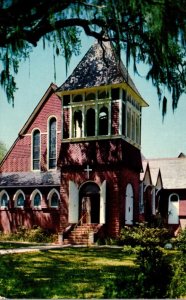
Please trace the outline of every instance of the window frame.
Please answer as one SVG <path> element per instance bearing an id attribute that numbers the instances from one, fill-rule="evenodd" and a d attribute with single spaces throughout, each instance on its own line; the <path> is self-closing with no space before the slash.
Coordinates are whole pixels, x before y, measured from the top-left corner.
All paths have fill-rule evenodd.
<path id="1" fill-rule="evenodd" d="M 47 198 L 49 207 L 52 208 L 59 208 L 60 196 L 59 191 L 58 193 L 57 189 L 53 188 L 48 194 Z M 51 203 L 52 197 L 54 193 L 56 193 L 58 197 L 58 205 L 56 206 L 51 205 Z"/>
<path id="2" fill-rule="evenodd" d="M 99 106 L 98 119 L 98 136 L 108 136 L 109 134 L 109 121 L 110 117 L 109 114 L 109 109 L 108 105 L 104 104 L 103 104 Z M 104 126 L 103 125 L 104 120 L 102 119 L 100 115 L 102 114 L 100 113 L 105 113 L 106 117 L 107 127 L 107 133 L 103 133 L 99 131 L 104 130 L 102 129 L 106 127 Z"/>
<path id="3" fill-rule="evenodd" d="M 34 171 L 40 171 L 41 165 L 40 167 L 41 158 L 41 132 L 39 128 L 34 128 L 32 132 L 32 157 L 31 155 L 32 159 L 32 168 L 30 168 Z M 39 134 L 39 144 L 38 142 L 39 146 L 38 144 L 39 154 L 37 159 L 35 159 L 34 156 L 34 136 L 35 132 L 38 132 Z M 38 160 L 36 161 L 38 161 L 39 167 L 40 168 L 35 169 L 37 168 L 34 168 L 34 161 Z"/>
<path id="4" fill-rule="evenodd" d="M 10 198 L 7 192 L 5 191 L 7 190 L 2 190 L 0 193 L 0 209 L 5 210 L 3 209 L 8 209 L 9 205 L 9 202 Z M 3 205 L 1 204 L 2 198 L 4 194 L 7 196 L 7 205 Z"/>
<path id="5" fill-rule="evenodd" d="M 86 113 L 85 111 L 86 123 L 86 131 L 85 136 L 88 137 L 92 137 L 96 136 L 96 115 L 95 106 L 87 106 Z M 91 113 L 93 117 L 93 113 L 94 115 L 94 122 L 93 126 L 90 125 L 92 125 L 91 123 L 91 119 L 90 121 Z M 87 134 L 90 133 L 92 129 L 89 129 L 93 127 L 94 134 L 93 135 L 91 134 Z M 92 121 L 93 123 L 93 120 Z"/>
<path id="6" fill-rule="evenodd" d="M 72 122 L 72 137 L 77 139 L 78 138 L 83 138 L 84 134 L 84 115 L 82 109 L 82 107 L 77 106 L 79 107 L 74 107 L 73 111 Z M 81 120 L 78 119 L 78 113 L 80 118 L 81 115 Z M 77 118 L 75 118 L 75 114 L 77 114 Z M 79 132 L 80 134 L 77 133 Z"/>
<path id="7" fill-rule="evenodd" d="M 47 157 L 48 167 L 49 170 L 53 170 L 57 168 L 57 120 L 56 116 L 50 116 L 48 120 L 48 131 L 47 129 L 48 135 L 48 141 L 47 146 L 48 144 L 48 149 L 47 153 L 48 153 Z M 51 143 L 50 139 L 51 135 L 51 121 L 54 120 L 55 118 L 55 158 L 52 158 L 50 154 L 51 154 L 50 147 Z M 51 167 L 50 162 L 51 160 L 55 160 L 55 167 Z"/>
<path id="8" fill-rule="evenodd" d="M 25 205 L 25 198 L 26 200 L 24 192 L 20 189 L 19 190 L 18 189 L 14 195 L 13 199 L 14 203 L 14 206 L 15 208 L 24 209 Z M 21 193 L 22 194 L 24 202 L 24 205 L 22 205 L 18 206 L 17 203 L 18 197 Z"/>
<path id="9" fill-rule="evenodd" d="M 32 208 L 39 210 L 41 209 L 42 197 L 43 199 L 42 194 L 40 191 L 41 190 L 36 189 L 31 193 L 30 197 L 31 205 Z M 39 194 L 40 196 L 40 205 L 34 205 L 34 202 L 36 194 Z"/>

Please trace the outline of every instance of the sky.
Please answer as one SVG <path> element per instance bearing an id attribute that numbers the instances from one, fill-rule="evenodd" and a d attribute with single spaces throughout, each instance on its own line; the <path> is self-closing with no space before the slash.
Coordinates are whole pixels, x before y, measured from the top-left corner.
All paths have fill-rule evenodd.
<path id="1" fill-rule="evenodd" d="M 15 103 L 14 107 L 8 103 L 5 95 L 2 89 L 0 89 L 0 139 L 6 146 L 9 149 L 17 137 L 19 132 L 46 91 L 51 83 L 53 82 L 60 86 L 72 72 L 94 41 L 94 39 L 89 37 L 82 37 L 82 46 L 80 55 L 72 57 L 70 65 L 68 69 L 68 74 L 66 74 L 65 60 L 62 56 L 56 59 L 56 81 L 54 81 L 54 76 L 53 53 L 52 46 L 43 50 L 41 42 L 30 55 L 30 59 L 20 64 L 19 72 L 16 78 L 18 89 L 15 94 Z M 181 151 L 186 154 L 186 95 L 182 96 L 179 101 L 178 107 L 173 114 L 171 104 L 171 97 L 167 95 L 169 99 L 168 108 L 168 112 L 165 117 L 164 121 L 162 121 L 161 107 L 159 104 L 156 89 L 152 86 L 151 82 L 146 81 L 145 76 L 146 67 L 140 64 L 139 69 L 141 76 L 133 74 L 132 66 L 129 67 L 129 73 L 141 95 L 150 107 L 143 108 L 142 117 L 142 132 L 141 151 L 146 158 L 177 157 Z"/>

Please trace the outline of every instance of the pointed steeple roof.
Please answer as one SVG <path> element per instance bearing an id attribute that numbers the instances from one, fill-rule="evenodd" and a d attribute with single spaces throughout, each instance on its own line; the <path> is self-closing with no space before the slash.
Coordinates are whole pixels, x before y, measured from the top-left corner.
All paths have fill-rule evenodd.
<path id="1" fill-rule="evenodd" d="M 91 47 L 69 77 L 67 79 L 59 88 L 57 92 L 67 91 L 101 86 L 115 84 L 119 84 L 124 82 L 128 84 L 139 97 L 142 98 L 123 63 L 119 61 L 116 55 L 113 47 L 110 42 L 105 42 L 101 45 L 96 41 Z"/>

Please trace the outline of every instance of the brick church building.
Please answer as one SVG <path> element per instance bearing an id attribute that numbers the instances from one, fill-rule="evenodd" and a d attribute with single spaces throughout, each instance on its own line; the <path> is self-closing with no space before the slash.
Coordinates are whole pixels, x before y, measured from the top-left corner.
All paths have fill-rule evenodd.
<path id="1" fill-rule="evenodd" d="M 110 43 L 104 43 L 102 47 L 96 42 L 88 51 L 72 73 L 60 87 L 51 84 L 19 133 L 16 140 L 0 164 L 0 230 L 6 232 L 15 231 L 18 227 L 23 226 L 30 228 L 35 225 L 57 232 L 61 237 L 61 241 L 68 243 L 80 243 L 93 237 L 100 237 L 105 236 L 116 237 L 123 225 L 131 225 L 143 219 L 143 213 L 140 209 L 140 173 L 142 169 L 142 164 L 140 148 L 141 138 L 141 114 L 142 108 L 148 106 L 138 91 L 122 62 L 118 60 Z"/>

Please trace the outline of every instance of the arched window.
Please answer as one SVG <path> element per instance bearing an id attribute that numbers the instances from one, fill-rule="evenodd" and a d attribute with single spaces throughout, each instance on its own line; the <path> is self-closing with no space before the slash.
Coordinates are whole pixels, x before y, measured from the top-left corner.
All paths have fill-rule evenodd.
<path id="1" fill-rule="evenodd" d="M 74 137 L 82 137 L 82 111 L 80 110 L 76 111 L 74 113 Z"/>
<path id="2" fill-rule="evenodd" d="M 8 207 L 9 197 L 8 193 L 4 190 L 0 192 L 0 207 L 3 208 L 7 208 Z"/>
<path id="3" fill-rule="evenodd" d="M 56 118 L 51 118 L 49 122 L 49 169 L 52 169 L 56 167 Z"/>
<path id="4" fill-rule="evenodd" d="M 98 94 L 98 99 L 102 99 L 109 98 L 109 94 L 108 91 L 99 91 Z"/>
<path id="5" fill-rule="evenodd" d="M 169 196 L 168 207 L 168 224 L 179 224 L 179 195 L 177 194 L 172 194 Z"/>
<path id="6" fill-rule="evenodd" d="M 87 101 L 91 100 L 95 100 L 96 99 L 96 95 L 93 93 L 89 93 L 88 95 L 87 93 L 85 100 Z"/>
<path id="7" fill-rule="evenodd" d="M 32 165 L 33 170 L 39 170 L 40 168 L 40 132 L 38 129 L 33 132 L 33 155 L 32 153 L 33 161 L 33 167 Z"/>
<path id="8" fill-rule="evenodd" d="M 129 108 L 127 111 L 127 137 L 131 138 L 131 111 Z"/>
<path id="9" fill-rule="evenodd" d="M 135 135 L 136 131 L 135 126 L 136 126 L 135 119 L 135 115 L 136 114 L 132 113 L 132 140 L 135 141 Z"/>
<path id="10" fill-rule="evenodd" d="M 118 88 L 112 88 L 111 91 L 111 96 L 112 100 L 116 100 L 120 99 L 120 89 Z"/>
<path id="11" fill-rule="evenodd" d="M 139 116 L 137 116 L 136 121 L 136 141 L 139 145 L 140 143 L 140 121 Z"/>
<path id="12" fill-rule="evenodd" d="M 40 208 L 41 206 L 42 195 L 40 191 L 37 189 L 33 191 L 30 197 L 31 202 L 31 206 L 35 208 Z"/>
<path id="13" fill-rule="evenodd" d="M 104 106 L 100 109 L 99 116 L 99 135 L 107 135 L 108 133 L 108 108 Z"/>
<path id="14" fill-rule="evenodd" d="M 86 128 L 87 136 L 95 136 L 95 110 L 92 108 L 91 108 L 87 110 L 86 119 Z"/>
<path id="15" fill-rule="evenodd" d="M 73 102 L 81 102 L 83 99 L 83 97 L 80 93 L 79 95 L 75 95 L 73 98 Z"/>
<path id="16" fill-rule="evenodd" d="M 55 189 L 52 189 L 49 193 L 47 198 L 49 202 L 49 207 L 52 207 L 57 208 L 59 206 L 60 196 L 59 192 Z"/>
<path id="17" fill-rule="evenodd" d="M 20 190 L 18 190 L 14 196 L 13 201 L 14 199 L 14 206 L 19 208 L 23 208 L 24 207 L 25 197 L 24 193 Z"/>
<path id="18" fill-rule="evenodd" d="M 133 211 L 134 195 L 133 188 L 131 184 L 129 184 L 131 183 L 127 184 L 126 190 L 125 207 L 125 224 L 128 225 L 132 225 L 133 223 Z"/>

